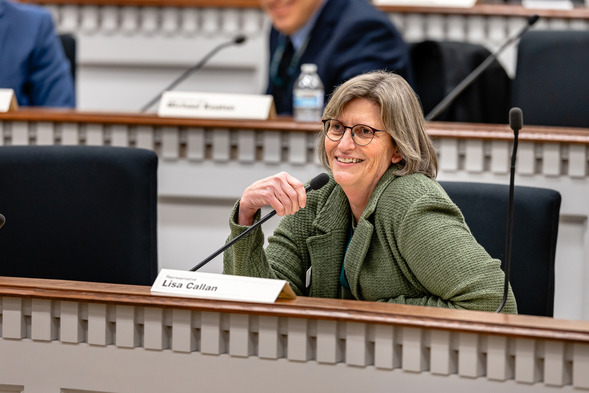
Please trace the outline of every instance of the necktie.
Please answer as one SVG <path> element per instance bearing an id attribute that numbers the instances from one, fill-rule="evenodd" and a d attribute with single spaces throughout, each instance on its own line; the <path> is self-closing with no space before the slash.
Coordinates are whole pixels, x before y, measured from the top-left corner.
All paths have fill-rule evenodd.
<path id="1" fill-rule="evenodd" d="M 291 77 L 290 72 L 291 72 L 290 67 L 294 52 L 294 48 L 292 43 L 288 35 L 285 40 L 285 45 L 279 65 L 277 74 L 280 86 L 288 85 Z"/>

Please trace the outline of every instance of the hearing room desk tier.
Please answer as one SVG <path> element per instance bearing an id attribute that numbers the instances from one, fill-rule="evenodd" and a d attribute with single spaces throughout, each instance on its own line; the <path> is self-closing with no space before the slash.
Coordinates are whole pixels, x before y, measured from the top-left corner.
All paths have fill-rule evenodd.
<path id="1" fill-rule="evenodd" d="M 377 7 L 387 13 L 422 13 L 468 15 L 495 16 L 528 16 L 534 13 L 542 17 L 552 17 L 578 19 L 589 19 L 589 9 L 582 7 L 571 10 L 540 9 L 534 10 L 517 5 L 501 4 L 477 4 L 472 7 L 463 8 L 453 7 L 433 7 L 382 5 Z M 45 5 L 116 6 L 151 7 L 179 7 L 202 8 L 259 8 L 259 0 L 19 0 L 21 2 Z"/>
<path id="2" fill-rule="evenodd" d="M 290 117 L 279 117 L 267 120 L 198 119 L 161 117 L 151 114 L 84 112 L 72 110 L 31 108 L 23 108 L 15 112 L 0 114 L 0 122 L 22 122 L 64 124 L 69 123 L 76 123 L 80 126 L 92 124 L 101 124 L 105 126 L 123 125 L 129 127 L 138 126 L 199 128 L 214 129 L 277 131 L 308 133 L 316 133 L 320 128 L 320 123 L 296 122 Z M 506 123 L 505 125 L 441 122 L 429 122 L 427 126 L 428 132 L 432 138 L 446 138 L 508 141 L 513 139 L 513 132 Z M 589 129 L 565 127 L 529 126 L 524 125 L 519 135 L 520 141 L 584 144 L 589 144 Z"/>
<path id="3" fill-rule="evenodd" d="M 328 380 L 332 388 L 340 392 L 354 392 L 367 385 L 374 391 L 389 391 L 391 386 L 402 391 L 430 391 L 434 385 L 437 391 L 517 392 L 576 391 L 589 389 L 589 322 L 537 317 L 331 299 L 303 298 L 261 304 L 152 296 L 149 287 L 51 280 L 0 277 L 0 311 L 2 323 L 0 350 L 5 361 L 0 370 L 0 387 L 3 391 L 35 393 L 56 391 L 149 392 L 169 391 L 189 392 L 197 382 L 199 390 L 238 391 L 247 385 L 248 391 L 271 392 L 279 385 L 282 392 L 297 392 L 295 384 L 284 384 L 284 380 L 303 380 L 312 387 Z M 217 375 L 232 375 L 228 378 L 210 377 Z"/>
<path id="4" fill-rule="evenodd" d="M 317 133 L 320 123 L 300 123 L 284 118 L 261 121 L 239 120 L 163 118 L 150 114 L 111 112 L 22 109 L 16 112 L 0 114 L 0 145 L 77 145 L 122 146 L 153 150 L 159 155 L 158 178 L 158 239 L 159 268 L 188 269 L 211 253 L 211 246 L 224 244 L 227 234 L 227 214 L 245 187 L 254 181 L 280 171 L 286 171 L 301 179 L 311 179 L 323 170 L 317 158 Z M 589 320 L 589 279 L 586 273 L 589 269 L 589 203 L 589 129 L 527 126 L 524 113 L 524 128 L 520 131 L 515 184 L 554 189 L 561 193 L 562 201 L 556 257 L 555 314 L 556 318 Z M 434 141 L 439 160 L 439 179 L 446 181 L 467 181 L 508 184 L 513 133 L 507 125 L 437 122 L 429 122 L 426 127 Z M 207 265 L 207 271 L 220 273 L 221 267 L 219 262 Z M 278 220 L 265 223 L 265 232 L 271 233 Z M 12 217 L 6 217 L 5 230 Z"/>

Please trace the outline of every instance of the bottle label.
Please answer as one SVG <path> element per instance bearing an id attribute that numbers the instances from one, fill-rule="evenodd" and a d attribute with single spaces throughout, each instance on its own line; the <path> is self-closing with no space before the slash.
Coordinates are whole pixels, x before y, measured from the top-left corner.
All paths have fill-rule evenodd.
<path id="1" fill-rule="evenodd" d="M 324 97 L 323 93 L 319 92 L 306 92 L 303 94 L 295 92 L 294 97 L 294 107 L 301 108 L 323 108 L 324 101 Z"/>

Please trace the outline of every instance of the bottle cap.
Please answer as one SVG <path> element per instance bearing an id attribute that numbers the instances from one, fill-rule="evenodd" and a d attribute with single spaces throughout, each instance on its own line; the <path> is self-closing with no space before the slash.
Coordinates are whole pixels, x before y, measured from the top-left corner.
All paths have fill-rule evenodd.
<path id="1" fill-rule="evenodd" d="M 307 73 L 313 73 L 317 71 L 317 65 L 312 63 L 306 63 L 301 65 L 301 71 Z"/>

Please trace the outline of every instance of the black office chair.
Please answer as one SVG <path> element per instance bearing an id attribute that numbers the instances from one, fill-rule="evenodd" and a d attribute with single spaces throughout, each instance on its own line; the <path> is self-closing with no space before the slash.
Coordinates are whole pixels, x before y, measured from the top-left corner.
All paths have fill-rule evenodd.
<path id="1" fill-rule="evenodd" d="M 410 54 L 414 77 L 414 88 L 421 101 L 425 116 L 465 78 L 491 54 L 485 46 L 464 42 L 440 41 L 427 40 L 422 42 L 410 44 Z M 510 106 L 510 90 L 511 80 L 500 63 L 495 60 L 473 83 L 460 94 L 450 106 L 433 120 L 476 123 L 507 123 Z"/>
<path id="2" fill-rule="evenodd" d="M 145 285 L 152 285 L 157 273 L 157 156 L 153 151 L 131 148 L 95 146 L 0 146 L 0 209 L 7 220 L 0 233 L 0 275 L 9 276 Z"/>
<path id="3" fill-rule="evenodd" d="M 519 44 L 517 56 L 516 74 L 513 83 L 513 105 L 522 108 L 525 123 L 531 125 L 559 126 L 564 127 L 589 127 L 589 113 L 586 106 L 589 101 L 589 30 L 568 30 L 564 31 L 546 30 L 534 30 L 527 33 L 523 36 Z"/>
<path id="4" fill-rule="evenodd" d="M 519 314 L 553 316 L 554 302 L 555 257 L 561 199 L 560 193 L 553 190 L 533 187 L 515 186 L 514 193 L 514 221 L 510 271 L 510 281 L 517 303 Z M 505 248 L 509 189 L 509 185 L 468 182 L 440 181 L 441 185 L 461 210 L 473 235 L 491 256 L 505 262 Z"/>
<path id="5" fill-rule="evenodd" d="M 73 81 L 75 86 L 76 81 L 77 67 L 77 52 L 76 41 L 75 37 L 71 34 L 67 33 L 63 33 L 58 35 L 59 38 L 64 50 L 64 53 L 70 65 L 71 73 Z"/>

